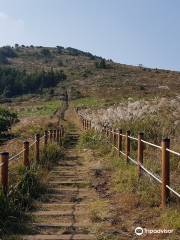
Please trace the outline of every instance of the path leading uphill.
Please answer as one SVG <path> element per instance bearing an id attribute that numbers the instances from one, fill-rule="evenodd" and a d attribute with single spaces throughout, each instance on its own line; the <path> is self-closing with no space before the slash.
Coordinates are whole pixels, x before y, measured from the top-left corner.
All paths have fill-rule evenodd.
<path id="1" fill-rule="evenodd" d="M 32 235 L 24 236 L 23 239 L 34 240 L 74 240 L 72 239 L 81 240 L 90 240 L 95 238 L 91 232 L 91 222 L 89 216 L 89 205 L 96 197 L 95 192 L 89 188 L 88 175 L 88 165 L 85 159 L 84 159 L 76 148 L 79 136 L 76 128 L 67 135 L 68 141 L 65 151 L 65 158 L 60 160 L 58 165 L 49 173 L 49 184 L 48 193 L 43 197 L 44 201 L 38 203 L 36 210 L 33 213 L 33 224 L 34 234 Z"/>

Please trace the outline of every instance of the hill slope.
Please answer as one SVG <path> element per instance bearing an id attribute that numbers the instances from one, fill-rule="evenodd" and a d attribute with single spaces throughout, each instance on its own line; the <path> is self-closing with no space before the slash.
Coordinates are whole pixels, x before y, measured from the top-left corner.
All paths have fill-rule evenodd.
<path id="1" fill-rule="evenodd" d="M 172 96 L 179 95 L 180 91 L 180 73 L 173 71 L 138 67 L 116 63 L 111 60 L 104 60 L 100 57 L 94 56 L 91 54 L 76 49 L 59 47 L 55 48 L 50 48 L 36 47 L 30 46 L 32 47 L 17 47 L 12 50 L 16 53 L 13 57 L 8 57 L 8 61 L 4 64 L 0 64 L 4 67 L 10 67 L 22 70 L 26 70 L 29 72 L 33 72 L 39 70 L 49 70 L 52 68 L 56 70 L 63 70 L 67 77 L 66 81 L 64 81 L 63 86 L 75 89 L 72 95 L 94 96 L 108 99 L 112 99 L 116 101 L 123 97 L 134 97 L 144 97 L 146 98 L 158 96 Z"/>

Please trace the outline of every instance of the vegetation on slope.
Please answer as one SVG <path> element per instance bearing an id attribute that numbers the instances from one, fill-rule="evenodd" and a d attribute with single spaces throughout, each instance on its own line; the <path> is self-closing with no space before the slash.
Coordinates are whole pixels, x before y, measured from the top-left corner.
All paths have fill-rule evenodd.
<path id="1" fill-rule="evenodd" d="M 180 93 L 180 76 L 179 72 L 157 69 L 152 69 L 139 66 L 138 67 L 115 63 L 111 60 L 107 60 L 73 48 L 65 48 L 58 46 L 55 48 L 49 48 L 30 46 L 17 46 L 11 50 L 16 54 L 12 57 L 8 57 L 8 64 L 1 64 L 4 68 L 4 66 L 17 69 L 21 71 L 26 70 L 28 74 L 38 71 L 49 71 L 52 67 L 58 71 L 63 71 L 68 78 L 61 84 L 69 89 L 74 88 L 79 92 L 81 96 L 92 96 L 104 99 L 110 99 L 111 101 L 118 102 L 123 98 L 127 98 L 132 96 L 138 98 L 148 98 L 156 96 L 170 96 L 172 97 Z M 59 92 L 59 88 L 56 88 L 56 92 Z"/>
<path id="2" fill-rule="evenodd" d="M 144 176 L 140 179 L 138 179 L 136 166 L 126 163 L 124 157 L 118 157 L 110 145 L 105 137 L 91 130 L 90 130 L 83 133 L 80 138 L 80 147 L 86 150 L 86 157 L 91 161 L 93 161 L 93 172 L 91 175 L 91 184 L 96 190 L 99 195 L 100 199 L 91 205 L 91 219 L 94 223 L 94 230 L 99 240 L 117 239 L 132 239 L 134 236 L 134 229 L 139 226 L 149 229 L 174 229 L 173 234 L 161 234 L 153 235 L 153 240 L 154 239 L 178 239 L 178 228 L 180 224 L 179 206 L 173 202 L 171 204 L 168 208 L 163 210 L 159 207 L 160 201 L 160 186 L 146 176 Z M 146 235 L 141 239 L 151 239 L 152 237 Z M 92 153 L 88 154 L 87 149 L 91 149 Z"/>
<path id="3" fill-rule="evenodd" d="M 5 237 L 6 235 L 17 234 L 22 234 L 23 232 L 27 232 L 31 230 L 29 226 L 26 225 L 26 221 L 28 217 L 25 213 L 32 208 L 35 199 L 39 199 L 44 192 L 45 194 L 46 185 L 47 173 L 59 159 L 62 155 L 62 150 L 59 145 L 54 144 L 50 144 L 46 149 L 41 149 L 41 156 L 39 164 L 32 162 L 30 169 L 26 168 L 21 165 L 18 165 L 13 168 L 13 172 L 16 172 L 16 179 L 10 179 L 11 184 L 7 195 L 6 197 L 1 189 L 0 192 L 0 237 Z M 33 157 L 31 161 L 34 161 Z M 10 169 L 11 174 L 12 169 Z"/>
<path id="4" fill-rule="evenodd" d="M 0 135 L 5 132 L 9 130 L 11 128 L 12 124 L 13 124 L 18 121 L 17 114 L 9 111 L 1 107 L 0 108 Z"/>
<path id="5" fill-rule="evenodd" d="M 35 72 L 31 73 L 28 74 L 24 69 L 24 71 L 20 71 L 15 69 L 9 68 L 0 68 L 0 94 L 4 97 L 10 97 L 24 94 L 38 92 L 38 91 L 42 91 L 43 88 L 47 88 L 56 86 L 57 84 L 65 79 L 65 74 L 61 71 L 54 71 L 52 68 L 51 70 L 46 72 L 44 71 Z"/>

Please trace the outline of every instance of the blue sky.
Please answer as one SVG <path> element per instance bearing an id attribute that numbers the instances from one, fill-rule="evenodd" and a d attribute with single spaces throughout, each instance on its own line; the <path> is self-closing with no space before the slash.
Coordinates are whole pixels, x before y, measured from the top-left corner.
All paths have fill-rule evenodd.
<path id="1" fill-rule="evenodd" d="M 180 11 L 180 0 L 0 0 L 0 46 L 17 43 L 28 45 L 32 44 L 36 45 L 51 46 L 60 45 L 66 47 L 71 46 L 83 50 L 91 52 L 97 55 L 112 59 L 117 62 L 135 65 L 142 64 L 149 67 L 156 67 L 180 70 Z"/>

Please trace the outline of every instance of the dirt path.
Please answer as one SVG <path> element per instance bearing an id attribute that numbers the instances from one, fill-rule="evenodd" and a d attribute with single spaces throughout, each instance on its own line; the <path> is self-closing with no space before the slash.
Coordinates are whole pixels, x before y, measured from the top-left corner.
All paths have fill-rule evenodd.
<path id="1" fill-rule="evenodd" d="M 43 197 L 44 201 L 38 203 L 36 209 L 33 213 L 33 227 L 34 231 L 33 235 L 24 236 L 23 239 L 36 240 L 59 240 L 57 239 L 68 240 L 86 240 L 95 239 L 91 231 L 91 222 L 89 216 L 89 205 L 93 200 L 97 198 L 95 192 L 89 188 L 88 173 L 88 165 L 85 159 L 81 155 L 76 147 L 79 136 L 78 129 L 73 127 L 68 134 L 68 143 L 66 147 L 65 159 L 59 161 L 59 164 L 49 173 L 49 184 L 48 193 Z M 71 112 L 66 114 L 71 118 Z"/>

